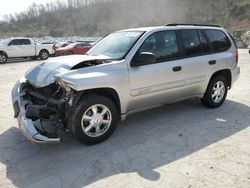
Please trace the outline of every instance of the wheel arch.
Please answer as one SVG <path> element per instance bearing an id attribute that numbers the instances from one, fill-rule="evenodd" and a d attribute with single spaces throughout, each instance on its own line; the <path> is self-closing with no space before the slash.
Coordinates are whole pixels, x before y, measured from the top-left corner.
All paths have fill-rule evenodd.
<path id="1" fill-rule="evenodd" d="M 95 94 L 98 95 L 106 97 L 111 99 L 115 104 L 120 115 L 121 113 L 121 103 L 120 98 L 117 91 L 115 89 L 107 87 L 103 87 L 105 88 L 97 88 L 86 90 L 85 91 L 81 93 L 81 97 L 79 97 L 79 100 L 85 99 L 83 98 L 87 95 Z"/>
<path id="2" fill-rule="evenodd" d="M 6 55 L 8 59 L 8 55 L 5 51 L 1 50 L 0 51 L 0 55 L 2 53 Z"/>
<path id="3" fill-rule="evenodd" d="M 46 49 L 44 48 L 40 50 L 39 53 L 39 55 L 42 51 L 46 51 L 49 55 L 49 51 Z"/>
<path id="4" fill-rule="evenodd" d="M 222 76 L 223 76 L 227 79 L 229 88 L 230 90 L 232 83 L 232 75 L 230 70 L 228 69 L 222 69 L 224 70 L 220 70 L 214 73 L 211 77 L 209 81 L 209 84 L 211 80 L 217 76 L 221 75 Z"/>

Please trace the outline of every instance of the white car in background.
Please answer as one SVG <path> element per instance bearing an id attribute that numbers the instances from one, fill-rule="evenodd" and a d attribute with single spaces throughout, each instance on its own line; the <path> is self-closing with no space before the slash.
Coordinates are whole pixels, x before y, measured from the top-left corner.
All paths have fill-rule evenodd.
<path id="1" fill-rule="evenodd" d="M 0 42 L 0 64 L 3 63 L 7 62 L 8 57 L 9 58 L 25 58 L 29 57 L 36 58 L 38 57 L 43 60 L 48 59 L 49 55 L 50 55 L 54 54 L 53 45 L 51 44 L 39 44 L 34 42 L 33 39 L 27 38 L 8 38 L 1 41 Z"/>

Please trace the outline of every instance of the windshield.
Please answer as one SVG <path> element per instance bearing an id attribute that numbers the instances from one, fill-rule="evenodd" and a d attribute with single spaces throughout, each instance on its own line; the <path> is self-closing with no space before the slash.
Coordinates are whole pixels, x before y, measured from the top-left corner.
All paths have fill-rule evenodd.
<path id="1" fill-rule="evenodd" d="M 73 43 L 69 44 L 62 48 L 68 48 L 66 49 L 70 48 L 73 48 L 78 44 L 76 43 Z"/>
<path id="2" fill-rule="evenodd" d="M 11 39 L 3 39 L 5 40 L 1 40 L 0 43 L 1 46 L 9 44 L 10 40 Z"/>
<path id="3" fill-rule="evenodd" d="M 122 59 L 128 52 L 139 38 L 143 33 L 143 32 L 139 31 L 141 32 L 130 31 L 132 32 L 119 32 L 113 33 L 109 35 L 103 39 L 94 46 L 88 51 L 87 55 L 97 56 L 100 55 L 104 55 L 109 57 L 112 59 Z"/>

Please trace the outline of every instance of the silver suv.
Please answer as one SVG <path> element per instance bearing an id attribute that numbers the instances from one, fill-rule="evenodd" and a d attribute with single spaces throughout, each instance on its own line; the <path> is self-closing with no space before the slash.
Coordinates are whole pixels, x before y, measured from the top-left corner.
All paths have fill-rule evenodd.
<path id="1" fill-rule="evenodd" d="M 31 140 L 37 142 L 59 142 L 60 140 L 56 133 L 57 128 L 61 126 L 66 130 L 86 144 L 97 144 L 107 139 L 115 129 L 118 120 L 124 120 L 128 114 L 161 105 L 171 103 L 193 97 L 200 98 L 204 105 L 211 108 L 216 108 L 222 105 L 229 90 L 240 74 L 240 69 L 237 65 L 238 61 L 238 54 L 236 46 L 230 34 L 224 29 L 218 26 L 200 25 L 185 25 L 171 24 L 166 26 L 130 29 L 116 32 L 105 37 L 99 42 L 85 55 L 76 55 L 52 58 L 29 70 L 24 77 L 18 81 L 13 89 L 12 96 L 15 115 L 18 119 L 19 125 L 24 134 Z"/>

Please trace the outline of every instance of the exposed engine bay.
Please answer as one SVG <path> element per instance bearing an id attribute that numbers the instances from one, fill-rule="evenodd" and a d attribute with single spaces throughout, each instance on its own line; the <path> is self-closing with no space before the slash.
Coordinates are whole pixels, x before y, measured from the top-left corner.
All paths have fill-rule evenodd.
<path id="1" fill-rule="evenodd" d="M 59 104 L 60 105 L 64 103 L 64 102 L 68 100 L 67 94 L 66 93 L 59 84 L 55 83 L 52 84 L 48 86 L 41 88 L 36 88 L 31 85 L 31 84 L 27 83 L 24 88 L 27 95 L 25 96 L 29 99 L 28 100 L 32 102 L 32 105 L 28 105 L 27 110 L 27 117 L 32 119 L 33 121 L 39 119 L 48 119 L 52 118 L 49 116 L 53 115 L 58 114 L 57 109 Z"/>
<path id="2" fill-rule="evenodd" d="M 78 64 L 71 68 L 71 70 L 74 70 L 87 67 L 99 65 L 105 63 L 106 63 L 110 60 L 92 60 L 88 61 L 82 62 Z"/>
<path id="3" fill-rule="evenodd" d="M 25 105 L 26 111 L 26 117 L 31 119 L 34 123 L 37 129 L 53 137 L 53 135 L 56 136 L 56 130 L 60 124 L 65 126 L 67 122 L 66 123 L 67 118 L 65 116 L 65 106 L 70 97 L 70 93 L 69 93 L 61 86 L 56 82 L 50 85 L 41 88 L 37 88 L 33 86 L 27 82 L 23 89 L 25 93 L 24 100 L 27 101 Z M 45 126 L 48 122 L 50 126 Z"/>

